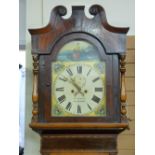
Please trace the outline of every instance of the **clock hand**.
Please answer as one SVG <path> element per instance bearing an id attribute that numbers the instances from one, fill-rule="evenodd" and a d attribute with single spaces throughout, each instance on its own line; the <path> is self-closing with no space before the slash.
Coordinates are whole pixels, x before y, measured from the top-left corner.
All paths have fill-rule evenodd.
<path id="1" fill-rule="evenodd" d="M 71 77 L 70 83 L 71 82 L 76 89 L 77 87 L 78 92 L 75 94 L 77 95 L 77 93 L 79 93 L 83 96 L 84 96 L 84 93 L 82 92 L 81 91 L 80 85 L 79 87 Z"/>

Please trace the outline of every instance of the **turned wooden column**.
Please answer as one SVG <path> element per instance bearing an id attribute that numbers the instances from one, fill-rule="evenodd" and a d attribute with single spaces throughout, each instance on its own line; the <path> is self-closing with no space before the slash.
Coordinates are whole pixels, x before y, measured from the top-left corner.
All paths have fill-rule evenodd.
<path id="1" fill-rule="evenodd" d="M 120 66 L 121 80 L 121 94 L 120 98 L 121 102 L 121 120 L 122 122 L 127 121 L 127 115 L 126 117 L 127 112 L 126 107 L 126 101 L 127 97 L 126 90 L 125 78 L 126 66 L 125 68 L 126 62 L 125 61 L 126 55 L 120 55 Z"/>
<path id="2" fill-rule="evenodd" d="M 39 65 L 39 56 L 36 54 L 34 54 L 33 57 L 33 62 L 34 60 L 33 65 L 33 83 L 32 98 L 33 103 L 32 118 L 32 122 L 37 122 L 38 120 L 38 100 L 39 96 L 38 91 L 38 79 Z"/>

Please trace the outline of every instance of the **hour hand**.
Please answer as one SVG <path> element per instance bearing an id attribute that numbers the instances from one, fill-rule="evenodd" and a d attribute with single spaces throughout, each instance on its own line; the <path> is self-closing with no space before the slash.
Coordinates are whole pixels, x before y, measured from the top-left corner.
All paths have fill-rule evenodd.
<path id="1" fill-rule="evenodd" d="M 83 91 L 82 93 L 81 90 L 80 85 L 79 87 L 71 77 L 71 82 L 73 85 L 78 91 L 77 93 L 76 91 L 76 96 L 79 92 L 83 97 L 84 95 Z"/>

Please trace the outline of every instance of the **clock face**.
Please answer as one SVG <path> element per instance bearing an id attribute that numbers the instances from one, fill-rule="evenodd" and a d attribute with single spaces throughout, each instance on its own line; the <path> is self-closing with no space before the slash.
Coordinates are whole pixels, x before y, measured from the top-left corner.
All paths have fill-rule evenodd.
<path id="1" fill-rule="evenodd" d="M 60 50 L 56 61 L 51 63 L 52 73 L 51 71 L 52 88 L 52 92 L 51 96 L 52 102 L 52 110 L 51 112 L 52 116 L 63 116 L 67 117 L 72 116 L 106 116 L 106 99 L 105 92 L 106 94 L 105 79 L 106 75 L 105 68 L 105 62 L 101 61 L 96 47 L 89 43 L 85 41 L 75 40 L 77 41 L 72 41 L 64 45 L 62 49 Z"/>
<path id="2" fill-rule="evenodd" d="M 88 116 L 92 116 L 105 115 L 105 71 L 105 63 L 101 62 L 88 62 L 84 61 L 86 62 L 56 62 L 52 64 L 53 70 L 52 79 L 53 77 L 53 96 L 52 94 L 53 102 L 53 114 L 57 116 Z M 99 69 L 102 68 L 103 70 Z"/>

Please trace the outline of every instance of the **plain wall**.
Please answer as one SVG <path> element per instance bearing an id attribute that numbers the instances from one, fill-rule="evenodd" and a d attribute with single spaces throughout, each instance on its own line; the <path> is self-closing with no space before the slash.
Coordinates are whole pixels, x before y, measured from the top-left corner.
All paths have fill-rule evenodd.
<path id="1" fill-rule="evenodd" d="M 134 25 L 134 16 L 135 18 L 134 11 L 134 0 L 81 0 L 77 0 L 79 1 L 71 0 L 27 0 L 26 3 L 26 29 L 31 28 L 37 28 L 45 26 L 48 23 L 51 10 L 54 6 L 59 5 L 65 5 L 69 10 L 69 15 L 71 12 L 70 6 L 73 5 L 85 5 L 86 7 L 87 8 L 93 4 L 99 4 L 103 6 L 106 12 L 107 19 L 109 23 L 110 24 L 114 26 L 123 27 L 130 27 L 130 31 L 129 31 L 128 35 L 133 35 L 135 34 Z M 27 30 L 26 33 L 26 123 L 25 138 L 26 136 L 25 143 L 25 154 L 23 155 L 40 155 L 39 150 L 40 152 L 40 139 L 39 135 L 32 131 L 29 127 L 29 123 L 31 122 L 32 112 L 32 66 L 31 45 L 31 40 L 30 35 Z M 134 154 L 129 154 L 132 155 Z"/>
<path id="2" fill-rule="evenodd" d="M 26 32 L 25 34 L 26 28 L 26 0 L 19 0 L 19 44 L 22 45 L 26 43 L 26 34 L 25 36 Z"/>

